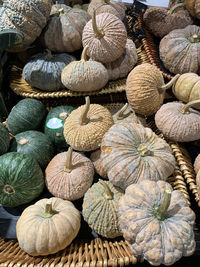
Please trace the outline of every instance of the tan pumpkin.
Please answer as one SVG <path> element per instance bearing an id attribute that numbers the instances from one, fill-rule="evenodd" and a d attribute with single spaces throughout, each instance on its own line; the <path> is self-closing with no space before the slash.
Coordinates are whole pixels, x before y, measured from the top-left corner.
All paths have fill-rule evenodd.
<path id="1" fill-rule="evenodd" d="M 67 143 L 74 149 L 80 151 L 90 151 L 95 150 L 99 148 L 103 137 L 105 133 L 111 127 L 114 122 L 111 114 L 109 110 L 101 105 L 97 104 L 90 104 L 90 100 L 89 97 L 86 97 L 86 104 L 81 106 L 75 110 L 71 112 L 71 113 L 65 121 L 64 128 L 64 136 Z"/>
<path id="2" fill-rule="evenodd" d="M 96 16 L 96 12 L 94 10 L 92 19 L 86 24 L 83 30 L 82 38 L 83 48 L 87 45 L 89 46 L 87 55 L 92 59 L 104 63 L 111 62 L 117 59 L 123 54 L 125 47 L 127 39 L 127 32 L 125 26 L 121 20 L 115 16 L 109 13 L 102 13 Z"/>
<path id="3" fill-rule="evenodd" d="M 107 70 L 102 63 L 96 61 L 90 60 L 92 61 L 87 61 L 87 52 L 88 46 L 85 46 L 82 53 L 81 60 L 79 61 L 74 61 L 67 65 L 63 70 L 61 74 L 61 80 L 63 85 L 67 88 L 73 91 L 83 92 L 88 91 L 95 91 L 100 89 L 104 87 L 108 81 L 108 72 Z"/>
<path id="4" fill-rule="evenodd" d="M 192 209 L 188 206 L 185 196 L 180 190 L 173 190 L 169 183 L 162 181 L 155 182 L 146 180 L 138 184 L 131 185 L 125 190 L 125 195 L 120 198 L 118 212 L 119 220 L 119 224 L 125 239 L 129 242 L 131 251 L 134 256 L 143 258 L 148 261 L 151 265 L 156 266 L 163 264 L 167 266 L 172 265 L 182 257 L 185 256 L 189 256 L 193 254 L 196 246 L 193 229 L 195 221 L 195 214 Z"/>
<path id="5" fill-rule="evenodd" d="M 195 73 L 183 73 L 173 85 L 172 88 L 172 90 L 175 96 L 181 101 L 182 101 L 186 103 L 195 100 L 200 99 L 200 89 L 199 91 L 200 83 L 200 77 Z M 196 105 L 195 108 L 200 109 L 200 105 Z"/>
<path id="6" fill-rule="evenodd" d="M 101 160 L 100 155 L 101 157 L 101 151 L 102 150 L 99 149 L 95 150 L 95 151 L 91 153 L 90 158 L 94 166 L 94 168 L 97 174 L 98 174 L 103 178 L 107 179 L 107 174 L 105 170 L 103 169 Z"/>
<path id="7" fill-rule="evenodd" d="M 188 11 L 189 11 L 192 16 L 197 18 L 200 19 L 200 0 L 185 0 L 186 7 Z"/>
<path id="8" fill-rule="evenodd" d="M 185 104 L 178 102 L 170 102 L 162 105 L 155 115 L 155 122 L 157 127 L 163 134 L 167 138 L 173 141 L 183 142 L 187 142 L 194 141 L 200 139 L 200 112 L 190 107 L 200 103 L 200 100 L 195 100 L 188 103 L 189 104 Z"/>
<path id="9" fill-rule="evenodd" d="M 22 213 L 18 221 L 17 220 L 16 230 L 17 238 L 20 248 L 29 254 L 33 256 L 43 255 L 47 255 L 55 253 L 67 247 L 73 240 L 77 235 L 79 231 L 80 227 L 81 218 L 80 213 L 70 201 L 64 200 L 57 198 L 53 197 L 49 199 L 42 199 L 38 201 L 33 205 L 28 206 Z"/>
<path id="10" fill-rule="evenodd" d="M 197 174 L 200 169 L 200 154 L 197 154 L 199 155 L 195 158 L 194 165 L 194 169 L 196 173 Z"/>
<path id="11" fill-rule="evenodd" d="M 126 96 L 129 103 L 133 110 L 137 113 L 141 115 L 148 116 L 153 114 L 159 109 L 163 102 L 166 90 L 171 87 L 174 82 L 178 79 L 179 75 L 177 75 L 167 84 L 164 83 L 164 79 L 160 70 L 155 66 L 148 63 L 144 63 L 135 67 L 129 74 L 126 81 Z"/>
<path id="12" fill-rule="evenodd" d="M 108 176 L 109 181 L 111 182 L 116 186 L 124 190 L 129 184 L 138 183 L 146 179 L 155 181 L 160 180 L 165 180 L 173 173 L 176 162 L 170 147 L 167 142 L 156 135 L 150 128 L 146 128 L 139 124 L 131 122 L 123 122 L 113 125 L 104 136 L 101 145 L 101 155 L 102 165 Z"/>
<path id="13" fill-rule="evenodd" d="M 76 152 L 72 152 L 72 148 L 69 147 L 68 152 L 63 152 L 56 155 L 49 163 L 45 171 L 45 179 L 47 188 L 53 196 L 72 201 L 81 198 L 92 184 L 94 175 L 94 167 L 92 163 L 88 158 L 81 154 Z"/>
<path id="14" fill-rule="evenodd" d="M 200 61 L 198 56 L 200 52 L 200 27 L 196 25 L 190 25 L 182 29 L 176 29 L 172 31 L 160 40 L 159 51 L 160 58 L 164 65 L 166 69 L 175 74 L 180 73 L 180 74 L 190 72 L 198 73 L 199 69 Z"/>

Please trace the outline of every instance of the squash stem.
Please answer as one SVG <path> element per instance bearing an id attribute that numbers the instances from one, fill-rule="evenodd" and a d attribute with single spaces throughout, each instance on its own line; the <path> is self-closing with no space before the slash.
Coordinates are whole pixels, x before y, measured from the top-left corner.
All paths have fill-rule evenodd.
<path id="1" fill-rule="evenodd" d="M 82 125 L 86 125 L 88 123 L 89 119 L 88 120 L 87 116 L 90 106 L 90 99 L 88 95 L 86 98 L 85 96 L 86 105 L 85 103 L 85 108 L 83 112 L 80 117 L 80 124 Z"/>
<path id="2" fill-rule="evenodd" d="M 162 86 L 161 87 L 159 91 L 161 94 L 163 93 L 168 89 L 174 84 L 175 84 L 175 83 L 178 79 L 180 76 L 180 74 L 176 74 L 167 84 L 165 84 Z"/>
<path id="3" fill-rule="evenodd" d="M 24 145 L 28 143 L 29 141 L 29 140 L 25 138 L 21 138 L 18 143 L 21 145 Z"/>
<path id="4" fill-rule="evenodd" d="M 11 195 L 15 193 L 15 192 L 14 188 L 10 185 L 4 185 L 3 189 L 4 193 L 8 194 L 6 195 Z"/>
<path id="5" fill-rule="evenodd" d="M 181 7 L 185 7 L 185 3 L 179 3 L 175 4 L 171 9 L 170 7 L 169 13 L 172 14 L 174 13 L 177 8 Z"/>
<path id="6" fill-rule="evenodd" d="M 147 156 L 151 155 L 151 151 L 148 149 L 147 145 L 143 144 L 139 144 L 139 147 L 138 145 L 137 150 L 141 156 Z"/>
<path id="7" fill-rule="evenodd" d="M 102 181 L 104 180 L 99 180 L 99 184 L 100 182 L 101 186 L 102 184 L 105 190 L 104 195 L 103 193 L 104 198 L 106 198 L 108 200 L 112 200 L 113 199 L 113 195 L 114 195 L 112 191 L 110 189 L 106 182 Z"/>
<path id="8" fill-rule="evenodd" d="M 89 47 L 87 44 L 83 49 L 81 56 L 81 60 L 86 61 L 87 61 L 87 52 Z"/>
<path id="9" fill-rule="evenodd" d="M 193 34 L 192 36 L 187 39 L 192 43 L 196 43 L 200 42 L 200 36 L 196 35 L 198 34 Z"/>
<path id="10" fill-rule="evenodd" d="M 72 151 L 73 151 L 71 147 L 69 147 L 67 153 L 66 163 L 64 169 L 64 171 L 70 173 L 71 172 L 73 168 L 72 159 Z"/>
<path id="11" fill-rule="evenodd" d="M 47 55 L 43 58 L 46 60 L 50 60 L 54 57 L 53 56 L 50 50 L 49 49 L 45 49 L 45 50 L 47 53 Z"/>
<path id="12" fill-rule="evenodd" d="M 92 25 L 94 33 L 96 38 L 100 39 L 104 37 L 104 33 L 103 30 L 102 30 L 97 27 L 96 18 L 96 11 L 94 8 L 92 16 Z"/>
<path id="13" fill-rule="evenodd" d="M 58 117 L 63 120 L 64 120 L 68 117 L 68 113 L 66 112 L 61 112 Z"/>
<path id="14" fill-rule="evenodd" d="M 52 202 L 51 199 L 48 199 L 45 205 L 45 209 L 43 214 L 41 216 L 44 218 L 50 218 L 54 215 L 58 213 L 57 211 L 53 210 L 52 206 Z"/>
<path id="15" fill-rule="evenodd" d="M 126 103 L 119 111 L 117 115 L 117 120 L 122 120 L 130 115 L 131 111 L 125 114 L 124 112 L 126 111 L 128 107 L 128 103 Z"/>
<path id="16" fill-rule="evenodd" d="M 162 202 L 159 207 L 156 207 L 154 211 L 154 216 L 159 220 L 164 220 L 166 217 L 166 213 L 170 204 L 171 198 L 171 190 L 167 189 L 166 188 L 164 198 Z"/>
<path id="17" fill-rule="evenodd" d="M 195 105 L 200 103 L 200 99 L 198 100 L 191 101 L 183 106 L 180 110 L 181 113 L 185 114 L 189 114 L 190 113 L 189 108 Z"/>

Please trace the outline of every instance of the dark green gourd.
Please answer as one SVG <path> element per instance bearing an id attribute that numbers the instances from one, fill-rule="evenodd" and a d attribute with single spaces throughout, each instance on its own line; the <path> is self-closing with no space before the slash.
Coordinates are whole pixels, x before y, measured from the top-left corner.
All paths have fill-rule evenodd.
<path id="1" fill-rule="evenodd" d="M 37 161 L 30 157 L 24 154 L 17 152 L 8 152 L 0 157 L 0 204 L 7 207 L 14 207 L 18 206 L 22 204 L 28 203 L 40 195 L 43 190 L 44 186 L 44 175 Z"/>
<path id="2" fill-rule="evenodd" d="M 18 134 L 13 137 L 11 141 L 10 148 L 9 150 L 13 152 L 20 152 L 24 154 L 28 155 L 34 158 L 39 164 L 42 169 L 44 169 L 50 161 L 54 155 L 54 147 L 48 136 L 41 132 L 33 130 L 29 130 L 31 131 L 26 131 Z"/>
<path id="3" fill-rule="evenodd" d="M 9 114 L 7 120 L 7 126 L 10 133 L 14 134 L 14 135 L 19 133 L 22 132 L 30 130 L 37 130 L 45 118 L 47 111 L 45 105 L 40 101 L 36 99 L 29 98 L 25 98 L 27 99 L 20 100 L 13 108 Z"/>
<path id="4" fill-rule="evenodd" d="M 10 142 L 10 138 L 8 130 L 4 127 L 4 125 L 0 123 L 0 155 L 1 155 L 7 152 L 9 148 Z"/>
<path id="5" fill-rule="evenodd" d="M 50 140 L 54 143 L 56 147 L 60 149 L 65 148 L 69 147 L 68 146 L 63 135 L 63 127 L 65 120 L 68 116 L 75 108 L 71 106 L 63 105 L 52 108 L 51 110 L 50 110 L 46 118 L 45 124 L 45 128 L 44 130 L 45 134 L 49 136 Z"/>

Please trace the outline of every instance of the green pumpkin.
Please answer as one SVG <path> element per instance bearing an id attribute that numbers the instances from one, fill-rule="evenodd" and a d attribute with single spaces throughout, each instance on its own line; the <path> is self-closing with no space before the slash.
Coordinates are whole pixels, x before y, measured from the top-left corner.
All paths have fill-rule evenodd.
<path id="1" fill-rule="evenodd" d="M 65 105 L 66 106 L 61 105 L 53 108 L 50 110 L 46 118 L 45 125 L 44 133 L 46 134 L 55 145 L 58 148 L 67 148 L 68 146 L 63 135 L 63 127 L 65 120 L 71 112 L 75 109 L 74 107 Z"/>
<path id="2" fill-rule="evenodd" d="M 18 133 L 30 130 L 37 130 L 46 116 L 47 112 L 45 105 L 40 101 L 36 99 L 29 98 L 25 98 L 27 99 L 20 100 L 13 108 L 9 114 L 7 120 L 7 125 L 9 132 L 10 132 L 14 135 L 18 134 Z"/>
<path id="3" fill-rule="evenodd" d="M 10 148 L 9 150 L 13 152 L 20 152 L 24 154 L 28 155 L 34 158 L 39 164 L 42 169 L 44 169 L 53 157 L 54 155 L 54 148 L 52 143 L 48 137 L 43 133 L 38 131 L 32 130 L 28 131 L 26 131 L 18 134 L 13 137 L 11 141 Z"/>
<path id="4" fill-rule="evenodd" d="M 10 142 L 10 138 L 8 130 L 3 126 L 4 125 L 0 123 L 0 155 L 1 155 L 7 152 L 9 148 Z"/>
<path id="5" fill-rule="evenodd" d="M 15 207 L 22 204 L 28 203 L 40 195 L 43 190 L 44 186 L 44 175 L 37 161 L 30 157 L 24 154 L 17 152 L 8 152 L 0 157 L 0 204 L 7 207 Z"/>

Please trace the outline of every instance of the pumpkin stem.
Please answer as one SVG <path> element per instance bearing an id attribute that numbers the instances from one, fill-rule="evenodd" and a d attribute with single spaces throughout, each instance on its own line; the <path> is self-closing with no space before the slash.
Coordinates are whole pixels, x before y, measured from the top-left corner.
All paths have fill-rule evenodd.
<path id="1" fill-rule="evenodd" d="M 89 47 L 87 44 L 83 49 L 81 56 L 81 60 L 86 61 L 87 61 L 87 51 Z"/>
<path id="2" fill-rule="evenodd" d="M 72 151 L 73 151 L 71 147 L 69 147 L 67 153 L 66 164 L 64 168 L 64 171 L 70 173 L 71 172 L 73 168 L 72 159 Z"/>
<path id="3" fill-rule="evenodd" d="M 47 55 L 43 58 L 46 60 L 50 60 L 54 57 L 53 56 L 50 50 L 49 49 L 45 49 L 45 50 L 47 53 Z"/>
<path id="4" fill-rule="evenodd" d="M 18 143 L 21 145 L 24 145 L 28 143 L 29 141 L 29 140 L 25 138 L 21 138 Z"/>
<path id="5" fill-rule="evenodd" d="M 196 100 L 191 101 L 183 106 L 180 110 L 181 113 L 185 114 L 189 114 L 190 113 L 189 108 L 195 105 L 200 103 L 200 99 Z"/>
<path id="6" fill-rule="evenodd" d="M 99 180 L 99 184 L 100 182 L 101 186 L 102 184 L 105 190 L 104 195 L 103 193 L 104 198 L 108 200 L 112 200 L 113 199 L 113 195 L 114 195 L 112 191 L 110 189 L 106 182 L 102 181 L 104 180 Z"/>
<path id="7" fill-rule="evenodd" d="M 200 42 L 200 35 L 199 37 L 196 33 L 194 34 L 190 37 L 187 39 L 192 43 L 196 43 Z"/>
<path id="8" fill-rule="evenodd" d="M 63 120 L 67 118 L 68 116 L 67 112 L 62 112 L 59 114 L 59 118 Z"/>
<path id="9" fill-rule="evenodd" d="M 104 33 L 103 30 L 102 30 L 97 27 L 96 18 L 96 11 L 94 8 L 92 16 L 92 25 L 94 33 L 96 38 L 100 39 L 104 37 Z"/>
<path id="10" fill-rule="evenodd" d="M 57 211 L 53 210 L 52 205 L 52 201 L 49 199 L 48 199 L 45 205 L 45 210 L 42 216 L 44 218 L 50 218 L 54 215 L 58 213 Z"/>
<path id="11" fill-rule="evenodd" d="M 131 114 L 131 111 L 125 114 L 123 113 L 127 110 L 128 106 L 128 103 L 126 103 L 119 111 L 117 115 L 117 120 L 122 120 L 127 117 Z"/>
<path id="12" fill-rule="evenodd" d="M 89 96 L 86 96 L 85 99 L 86 102 L 84 111 L 83 112 L 80 117 L 80 124 L 82 125 L 86 125 L 88 123 L 89 119 L 88 120 L 87 116 L 90 106 L 90 100 Z"/>
<path id="13" fill-rule="evenodd" d="M 65 12 L 63 8 L 61 8 L 59 10 L 58 9 L 59 15 L 64 15 L 65 13 Z"/>
<path id="14" fill-rule="evenodd" d="M 181 7 L 185 7 L 185 3 L 178 3 L 173 6 L 172 7 L 171 9 L 170 7 L 169 13 L 172 14 L 174 13 L 177 8 Z"/>
<path id="15" fill-rule="evenodd" d="M 164 198 L 162 202 L 158 208 L 157 206 L 154 210 L 154 216 L 159 220 L 164 220 L 166 217 L 166 213 L 170 204 L 171 198 L 171 190 L 167 189 L 166 188 Z"/>
<path id="16" fill-rule="evenodd" d="M 11 195 L 15 193 L 15 192 L 14 188 L 10 185 L 6 185 L 8 184 L 4 185 L 3 189 L 4 193 L 9 194 L 7 195 Z"/>
<path id="17" fill-rule="evenodd" d="M 141 156 L 150 156 L 151 155 L 151 151 L 149 150 L 147 145 L 145 144 L 139 144 L 139 147 L 138 145 L 137 150 Z"/>
<path id="18" fill-rule="evenodd" d="M 176 74 L 167 84 L 165 84 L 162 86 L 161 87 L 159 91 L 159 93 L 163 94 L 161 93 L 163 93 L 173 85 L 177 80 L 180 76 L 180 74 Z"/>

